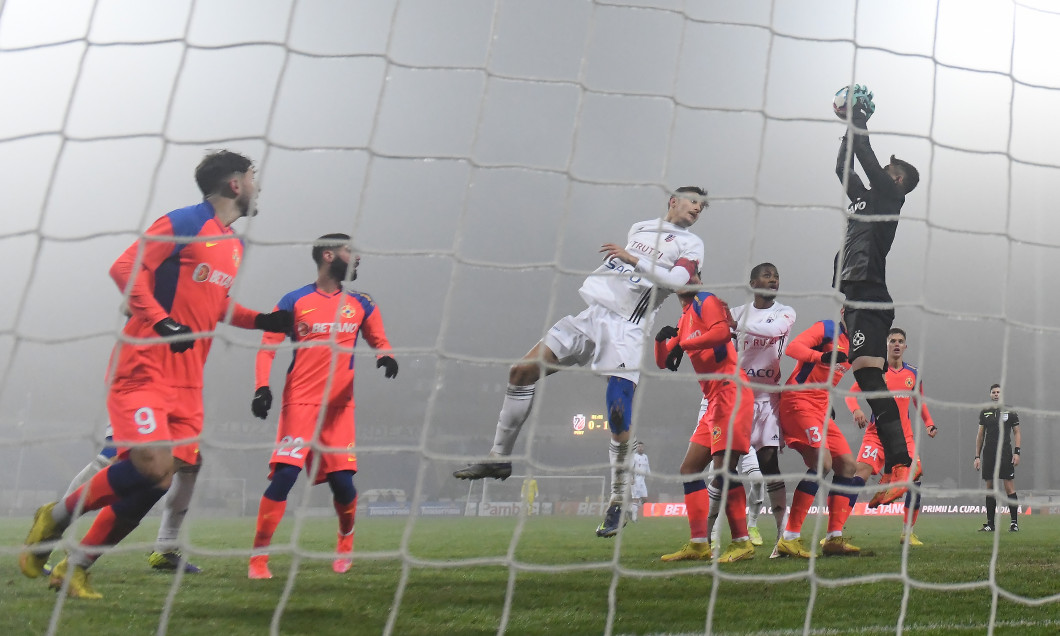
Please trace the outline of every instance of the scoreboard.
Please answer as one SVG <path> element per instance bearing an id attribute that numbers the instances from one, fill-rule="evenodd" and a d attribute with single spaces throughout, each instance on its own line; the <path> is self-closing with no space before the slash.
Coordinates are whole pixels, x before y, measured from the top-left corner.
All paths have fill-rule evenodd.
<path id="1" fill-rule="evenodd" d="M 579 413 L 572 416 L 572 433 L 576 436 L 581 436 L 599 431 L 610 432 L 607 417 L 603 414 L 585 414 Z"/>

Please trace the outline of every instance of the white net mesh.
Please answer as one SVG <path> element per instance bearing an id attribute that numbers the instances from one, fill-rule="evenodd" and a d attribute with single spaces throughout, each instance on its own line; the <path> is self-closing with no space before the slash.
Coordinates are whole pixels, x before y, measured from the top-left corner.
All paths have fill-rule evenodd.
<path id="1" fill-rule="evenodd" d="M 314 277 L 308 245 L 323 232 L 349 232 L 363 261 L 356 286 L 377 300 L 403 367 L 395 384 L 366 364 L 357 381 L 360 527 L 397 515 L 399 542 L 358 550 L 358 558 L 399 569 L 375 632 L 431 631 L 402 621 L 430 601 L 408 592 L 422 579 L 486 565 L 505 567 L 497 613 L 478 626 L 487 632 L 532 631 L 520 577 L 607 572 L 588 623 L 568 623 L 566 632 L 775 631 L 779 633 L 846 633 L 820 607 L 853 602 L 830 591 L 898 580 L 887 620 L 872 616 L 849 631 L 973 630 L 1019 625 L 1056 630 L 1056 560 L 1031 551 L 1041 587 L 999 578 L 1007 536 L 982 544 L 983 570 L 968 580 L 911 569 L 912 554 L 849 572 L 801 568 L 657 568 L 658 551 L 684 539 L 688 528 L 675 522 L 661 547 L 628 531 L 604 550 L 591 532 L 601 513 L 593 495 L 541 485 L 542 501 L 580 521 L 586 547 L 563 547 L 570 559 L 536 561 L 518 552 L 539 526 L 521 515 L 496 552 L 422 553 L 415 533 L 468 503 L 467 485 L 448 476 L 463 461 L 488 449 L 508 369 L 558 318 L 582 309 L 574 290 L 596 265 L 598 244 L 621 241 L 631 223 L 662 215 L 669 189 L 693 183 L 710 189 L 712 206 L 693 229 L 707 244 L 704 283 L 734 306 L 748 301 L 747 271 L 760 261 L 778 264 L 783 300 L 798 310 L 797 332 L 838 310 L 828 288 L 846 207 L 832 170 L 842 126 L 827 109 L 836 88 L 854 81 L 869 83 L 877 96 L 872 140 L 881 158 L 893 153 L 919 166 L 923 180 L 904 208 L 888 270 L 899 324 L 910 334 L 909 362 L 921 368 L 940 437 L 924 443 L 925 505 L 966 510 L 983 505 L 980 476 L 971 469 L 978 412 L 996 380 L 1022 421 L 1024 457 L 1016 480 L 1022 504 L 1047 510 L 1057 494 L 1060 439 L 1050 428 L 1060 407 L 1051 385 L 1060 332 L 1049 274 L 1057 267 L 1060 229 L 1049 206 L 1060 163 L 1053 137 L 1060 85 L 1056 63 L 1060 17 L 1045 1 L 746 1 L 432 0 L 139 2 L 132 0 L 5 0 L 0 7 L 0 181 L 0 265 L 4 270 L 0 316 L 0 459 L 9 472 L 0 489 L 0 510 L 12 518 L 1 552 L 13 558 L 33 509 L 56 496 L 103 442 L 105 364 L 120 324 L 120 296 L 106 273 L 111 262 L 155 217 L 198 200 L 191 171 L 206 150 L 225 147 L 254 157 L 260 169 L 262 215 L 236 225 L 248 248 L 232 294 L 244 305 L 264 309 Z M 249 414 L 257 333 L 221 328 L 207 370 L 205 464 L 190 516 L 206 537 L 215 521 L 237 518 L 236 542 L 214 542 L 186 529 L 180 543 L 198 561 L 246 559 L 275 420 L 262 425 Z M 606 474 L 606 427 L 573 434 L 572 417 L 603 413 L 603 385 L 578 368 L 543 383 L 516 450 L 517 474 Z M 699 400 L 694 379 L 647 370 L 638 390 L 633 426 L 649 446 L 655 475 L 648 502 L 680 507 L 682 479 L 677 472 Z M 330 558 L 326 544 L 306 546 L 297 537 L 331 510 L 326 492 L 300 484 L 288 510 L 291 539 L 274 542 L 293 562 L 266 624 L 248 616 L 246 630 L 281 630 L 307 566 Z M 752 586 L 787 580 L 803 596 L 775 622 L 733 618 L 729 584 L 764 605 Z M 643 609 L 639 592 L 675 575 L 684 581 L 694 626 Z M 918 594 L 982 590 L 983 611 L 956 619 L 919 614 Z M 54 632 L 67 610 L 21 580 L 14 594 Z M 184 588 L 205 583 L 178 576 L 165 593 L 159 633 L 195 620 L 173 608 Z M 781 458 L 790 493 L 802 469 L 793 453 Z M 978 509 L 951 522 L 974 531 L 984 517 Z M 273 388 L 282 387 L 283 351 L 273 372 Z M 672 300 L 659 317 L 672 324 L 678 312 Z M 841 426 L 855 445 L 860 436 L 846 417 Z M 307 605 L 334 601 L 320 592 Z M 1046 515 L 1039 532 L 1056 532 Z"/>

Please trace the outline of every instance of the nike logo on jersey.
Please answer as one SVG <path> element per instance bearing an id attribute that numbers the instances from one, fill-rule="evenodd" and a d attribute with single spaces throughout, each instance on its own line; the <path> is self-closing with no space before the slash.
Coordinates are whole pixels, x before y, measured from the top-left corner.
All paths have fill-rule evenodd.
<path id="1" fill-rule="evenodd" d="M 217 242 L 205 242 L 205 246 L 208 247 L 212 247 L 218 244 Z"/>
<path id="2" fill-rule="evenodd" d="M 301 311 L 301 314 L 304 315 L 311 312 L 316 310 L 316 308 L 308 308 L 310 309 L 305 309 Z"/>

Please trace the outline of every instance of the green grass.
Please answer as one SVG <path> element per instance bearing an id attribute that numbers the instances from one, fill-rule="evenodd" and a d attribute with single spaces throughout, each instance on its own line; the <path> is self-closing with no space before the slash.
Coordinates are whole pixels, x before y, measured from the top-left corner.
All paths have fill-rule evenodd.
<path id="1" fill-rule="evenodd" d="M 613 633 L 705 633 L 710 595 L 717 593 L 711 627 L 715 633 L 802 633 L 810 598 L 815 599 L 809 625 L 818 633 L 895 633 L 905 588 L 898 579 L 903 566 L 897 518 L 852 518 L 847 530 L 860 547 L 876 551 L 876 557 L 815 560 L 811 584 L 808 561 L 767 559 L 769 550 L 760 547 L 755 559 L 715 569 L 703 563 L 661 563 L 656 557 L 679 547 L 688 537 L 684 519 L 648 519 L 626 526 L 615 570 L 612 566 L 616 541 L 595 538 L 593 518 L 537 517 L 528 519 L 514 548 L 515 568 L 488 562 L 504 560 L 512 544 L 515 519 L 423 519 L 412 526 L 406 563 L 398 556 L 407 520 L 362 518 L 357 524 L 356 565 L 346 576 L 331 573 L 328 552 L 334 548 L 334 522 L 330 519 L 307 519 L 298 543 L 303 555 L 278 627 L 282 634 L 376 634 L 384 632 L 404 571 L 407 575 L 393 634 L 496 634 L 501 624 L 509 577 L 515 576 L 506 634 L 602 634 L 607 628 L 611 582 L 616 581 Z M 246 554 L 254 531 L 252 519 L 198 520 L 189 525 L 193 559 L 207 571 L 183 579 L 168 619 L 167 634 L 267 634 L 294 560 L 289 552 L 271 557 L 272 581 L 251 581 L 246 578 Z M 916 532 L 928 545 L 910 552 L 907 567 L 911 582 L 904 626 L 910 634 L 984 634 L 991 616 L 992 594 L 988 582 L 994 535 L 975 532 L 982 521 L 976 516 L 922 516 Z M 105 597 L 101 602 L 68 601 L 59 608 L 58 634 L 157 633 L 174 575 L 149 570 L 145 560 L 157 523 L 151 519 L 131 537 L 128 549 L 105 556 L 92 570 L 93 584 Z M 1000 533 L 996 581 L 1005 594 L 1039 599 L 1060 594 L 1060 517 L 1034 516 L 1021 518 L 1021 533 Z M 56 597 L 41 579 L 27 580 L 18 573 L 15 553 L 30 519 L 0 519 L 0 635 L 44 634 L 56 609 Z M 1002 597 L 997 603 L 996 634 L 1038 634 L 1060 632 L 1060 600 L 1032 606 Z M 282 524 L 274 545 L 290 547 L 291 519 Z M 541 571 L 542 566 L 572 565 L 580 569 L 562 572 Z M 941 584 L 960 584 L 967 590 L 924 589 Z"/>

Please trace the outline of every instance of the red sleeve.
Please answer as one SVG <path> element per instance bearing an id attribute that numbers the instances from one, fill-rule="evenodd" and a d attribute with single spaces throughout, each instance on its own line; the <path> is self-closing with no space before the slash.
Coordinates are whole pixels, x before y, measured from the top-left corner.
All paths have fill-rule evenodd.
<path id="1" fill-rule="evenodd" d="M 167 313 L 154 297 L 154 270 L 173 254 L 176 243 L 169 241 L 157 241 L 149 240 L 149 236 L 174 236 L 172 226 L 168 216 L 163 216 L 154 222 L 143 237 L 127 248 L 112 265 L 109 273 L 123 295 L 128 295 L 128 307 L 133 314 L 152 325 L 168 317 Z M 134 270 L 139 255 L 139 266 Z"/>
<path id="2" fill-rule="evenodd" d="M 924 422 L 925 428 L 929 428 L 935 426 L 929 411 L 927 405 L 923 400 L 923 384 L 921 380 L 919 391 L 919 395 L 914 395 L 914 402 L 919 407 L 921 416 Z"/>
<path id="3" fill-rule="evenodd" d="M 377 305 L 373 311 L 366 317 L 362 324 L 361 329 L 366 341 L 374 348 L 381 351 L 391 351 L 391 346 L 386 335 L 380 311 Z M 379 357 L 386 354 L 381 354 Z"/>
<path id="4" fill-rule="evenodd" d="M 852 394 L 861 392 L 860 386 L 855 381 L 850 390 L 851 394 L 844 399 L 848 409 L 852 413 L 860 409 L 860 406 L 858 402 L 857 396 Z"/>
<path id="5" fill-rule="evenodd" d="M 230 324 L 236 327 L 246 329 L 255 329 L 255 321 L 260 312 L 247 308 L 238 303 L 231 300 L 230 297 L 226 297 L 221 311 L 220 320 L 225 320 L 230 306 L 232 306 L 232 315 Z"/>
<path id="6" fill-rule="evenodd" d="M 705 298 L 698 314 L 693 311 L 691 322 L 692 327 L 687 335 L 679 335 L 680 343 L 685 352 L 712 349 L 731 340 L 731 333 L 730 328 L 731 318 L 726 307 L 716 296 L 710 295 Z"/>
<path id="7" fill-rule="evenodd" d="M 275 346 L 281 344 L 285 337 L 285 334 L 265 332 L 261 340 L 262 347 L 257 353 L 255 361 L 255 388 L 258 388 L 269 385 L 272 365 L 276 354 Z M 233 314 L 233 324 L 235 324 L 235 314 Z"/>
<path id="8" fill-rule="evenodd" d="M 666 369 L 666 359 L 678 343 L 680 338 L 680 334 L 676 337 L 670 338 L 663 342 L 655 341 L 654 348 L 654 353 L 656 365 L 661 369 Z"/>
<path id="9" fill-rule="evenodd" d="M 785 350 L 786 355 L 801 362 L 814 363 L 820 362 L 824 354 L 814 348 L 821 346 L 824 340 L 824 326 L 823 322 L 817 322 L 809 328 L 790 341 Z"/>

